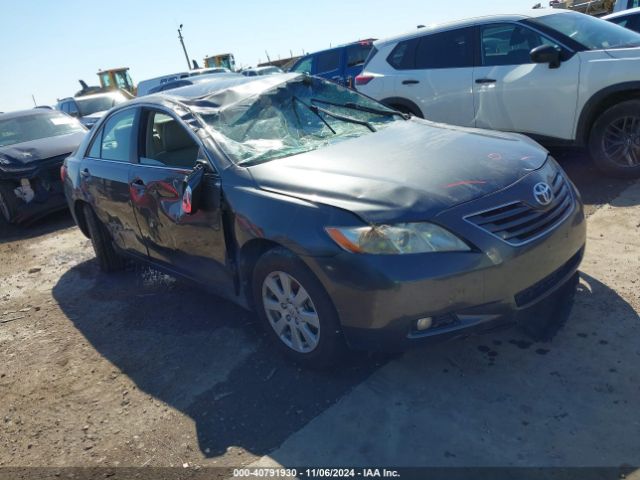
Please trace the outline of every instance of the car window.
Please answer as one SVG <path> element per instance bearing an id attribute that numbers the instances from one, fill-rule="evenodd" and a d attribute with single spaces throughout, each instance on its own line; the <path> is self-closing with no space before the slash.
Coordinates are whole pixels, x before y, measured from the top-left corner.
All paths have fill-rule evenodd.
<path id="1" fill-rule="evenodd" d="M 132 127 L 135 114 L 135 109 L 128 109 L 111 116 L 107 121 L 104 126 L 100 144 L 101 148 L 100 155 L 96 158 L 101 158 L 107 160 L 126 162 L 130 161 L 130 153 L 132 137 Z"/>
<path id="2" fill-rule="evenodd" d="M 71 101 L 72 102 L 68 102 L 67 106 L 68 110 L 68 113 L 72 115 L 79 115 L 78 107 L 77 106 L 75 102 Z"/>
<path id="3" fill-rule="evenodd" d="M 387 58 L 387 62 L 393 67 L 398 70 L 415 69 L 415 64 L 416 48 L 420 39 L 418 38 L 414 38 L 412 39 L 403 41 L 398 43 L 391 52 Z"/>
<path id="4" fill-rule="evenodd" d="M 64 102 L 60 104 L 60 110 L 63 112 L 67 113 L 69 112 L 68 103 L 66 102 Z"/>
<path id="5" fill-rule="evenodd" d="M 195 166 L 198 155 L 199 146 L 186 129 L 174 117 L 158 111 L 148 111 L 145 128 L 145 139 L 139 160 L 140 164 L 147 165 L 190 169 Z"/>
<path id="6" fill-rule="evenodd" d="M 416 51 L 415 68 L 420 69 L 432 69 L 473 67 L 472 29 L 466 28 L 428 35 L 421 37 L 417 46 Z"/>
<path id="7" fill-rule="evenodd" d="M 312 64 L 312 57 L 307 57 L 301 61 L 295 66 L 292 69 L 293 72 L 302 73 L 309 73 L 311 72 Z"/>
<path id="8" fill-rule="evenodd" d="M 560 48 L 558 45 L 547 38 L 528 28 L 515 24 L 508 23 L 504 24 L 496 24 L 482 27 L 481 34 L 481 50 L 482 66 L 518 65 L 532 63 L 530 56 L 531 50 L 542 45 L 552 45 Z"/>
<path id="9" fill-rule="evenodd" d="M 341 50 L 336 49 L 318 54 L 316 57 L 316 66 L 315 70 L 318 74 L 338 69 L 340 65 Z"/>
<path id="10" fill-rule="evenodd" d="M 3 120 L 0 120 L 0 147 L 8 146 L 40 139 L 53 137 L 86 131 L 76 119 L 72 118 L 65 114 L 54 110 L 48 110 L 38 109 L 29 114 Z"/>
<path id="11" fill-rule="evenodd" d="M 352 67 L 360 65 L 363 65 L 372 47 L 372 44 L 357 44 L 359 45 L 354 45 L 347 48 L 347 67 Z"/>

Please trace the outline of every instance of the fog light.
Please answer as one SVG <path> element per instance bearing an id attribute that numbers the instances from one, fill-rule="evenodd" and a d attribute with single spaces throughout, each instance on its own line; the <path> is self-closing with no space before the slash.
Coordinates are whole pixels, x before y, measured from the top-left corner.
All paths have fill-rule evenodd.
<path id="1" fill-rule="evenodd" d="M 433 321 L 432 317 L 425 317 L 427 318 L 422 318 L 417 320 L 416 323 L 416 327 L 418 331 L 421 331 L 429 329 L 432 325 Z"/>

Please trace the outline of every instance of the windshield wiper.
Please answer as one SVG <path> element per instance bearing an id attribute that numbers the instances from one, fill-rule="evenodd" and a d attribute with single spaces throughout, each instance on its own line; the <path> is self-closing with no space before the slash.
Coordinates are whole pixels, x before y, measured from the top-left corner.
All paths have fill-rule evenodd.
<path id="1" fill-rule="evenodd" d="M 317 116 L 327 127 L 334 135 L 337 134 L 337 133 L 322 116 L 317 110 L 317 107 L 315 107 L 306 103 L 295 96 L 292 96 L 292 99 L 297 102 L 298 102 L 304 106 Z"/>
<path id="2" fill-rule="evenodd" d="M 348 102 L 343 104 L 320 99 L 312 98 L 311 102 L 327 104 L 328 105 L 370 113 L 375 114 L 386 116 L 399 116 L 406 120 L 410 118 L 410 115 L 391 109 L 385 110 L 372 107 L 363 106 L 353 102 Z"/>
<path id="3" fill-rule="evenodd" d="M 318 115 L 320 111 L 321 112 L 326 115 L 332 118 L 346 122 L 361 125 L 367 127 L 372 133 L 378 131 L 369 122 L 361 120 L 356 119 L 352 117 L 347 116 L 334 113 L 322 108 L 315 105 L 307 105 L 310 110 Z"/>

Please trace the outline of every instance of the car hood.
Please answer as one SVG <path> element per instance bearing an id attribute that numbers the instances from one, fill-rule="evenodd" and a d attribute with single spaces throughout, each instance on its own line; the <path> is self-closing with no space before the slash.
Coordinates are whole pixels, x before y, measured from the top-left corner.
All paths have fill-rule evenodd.
<path id="1" fill-rule="evenodd" d="M 399 121 L 378 132 L 341 142 L 313 151 L 248 167 L 259 188 L 286 195 L 351 211 L 369 223 L 383 223 L 425 220 L 450 207 L 481 197 L 510 185 L 545 163 L 548 152 L 536 143 L 523 135 L 503 133 L 438 124 L 419 119 Z"/>
<path id="2" fill-rule="evenodd" d="M 27 166 L 49 158 L 74 152 L 85 136 L 85 131 L 57 136 L 45 138 L 3 147 L 0 147 L 0 155 L 10 160 L 14 163 L 23 166 Z"/>

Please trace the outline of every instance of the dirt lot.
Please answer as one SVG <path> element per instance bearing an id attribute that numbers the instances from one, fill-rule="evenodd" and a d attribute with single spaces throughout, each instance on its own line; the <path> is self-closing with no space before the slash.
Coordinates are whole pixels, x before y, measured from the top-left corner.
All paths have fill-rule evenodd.
<path id="1" fill-rule="evenodd" d="M 252 314 L 195 288 L 138 266 L 110 277 L 99 272 L 89 242 L 73 225 L 68 214 L 61 213 L 27 228 L 0 227 L 0 466 L 184 466 L 238 466 L 271 459 L 281 464 L 340 462 L 394 460 L 404 464 L 465 465 L 483 464 L 580 465 L 640 464 L 640 415 L 637 410 L 640 354 L 638 304 L 640 244 L 623 240 L 631 233 L 640 238 L 640 216 L 635 208 L 619 223 L 615 208 L 637 207 L 636 198 L 616 206 L 616 197 L 632 183 L 602 178 L 574 152 L 557 152 L 557 156 L 580 188 L 590 216 L 604 204 L 615 204 L 596 226 L 612 234 L 611 243 L 584 261 L 588 265 L 570 322 L 555 342 L 533 344 L 513 331 L 448 343 L 428 351 L 420 349 L 393 360 L 360 354 L 352 356 L 342 369 L 331 372 L 303 372 L 277 356 L 255 324 Z M 481 412 L 474 419 L 450 413 L 436 421 L 428 413 L 448 412 L 446 398 L 434 394 L 448 391 L 458 412 Z M 608 439 L 600 457 L 591 454 L 592 434 Z M 449 443 L 446 430 L 456 423 L 457 440 Z M 621 261 L 598 264 L 608 251 Z M 406 441 L 420 437 L 431 443 L 411 447 Z M 564 453 L 559 441 L 574 445 L 575 453 Z M 546 434 L 556 428 L 561 434 L 550 443 Z M 379 421 L 385 425 L 386 438 L 376 426 Z M 500 418 L 480 421 L 496 412 Z M 474 424 L 462 432 L 465 422 Z"/>

